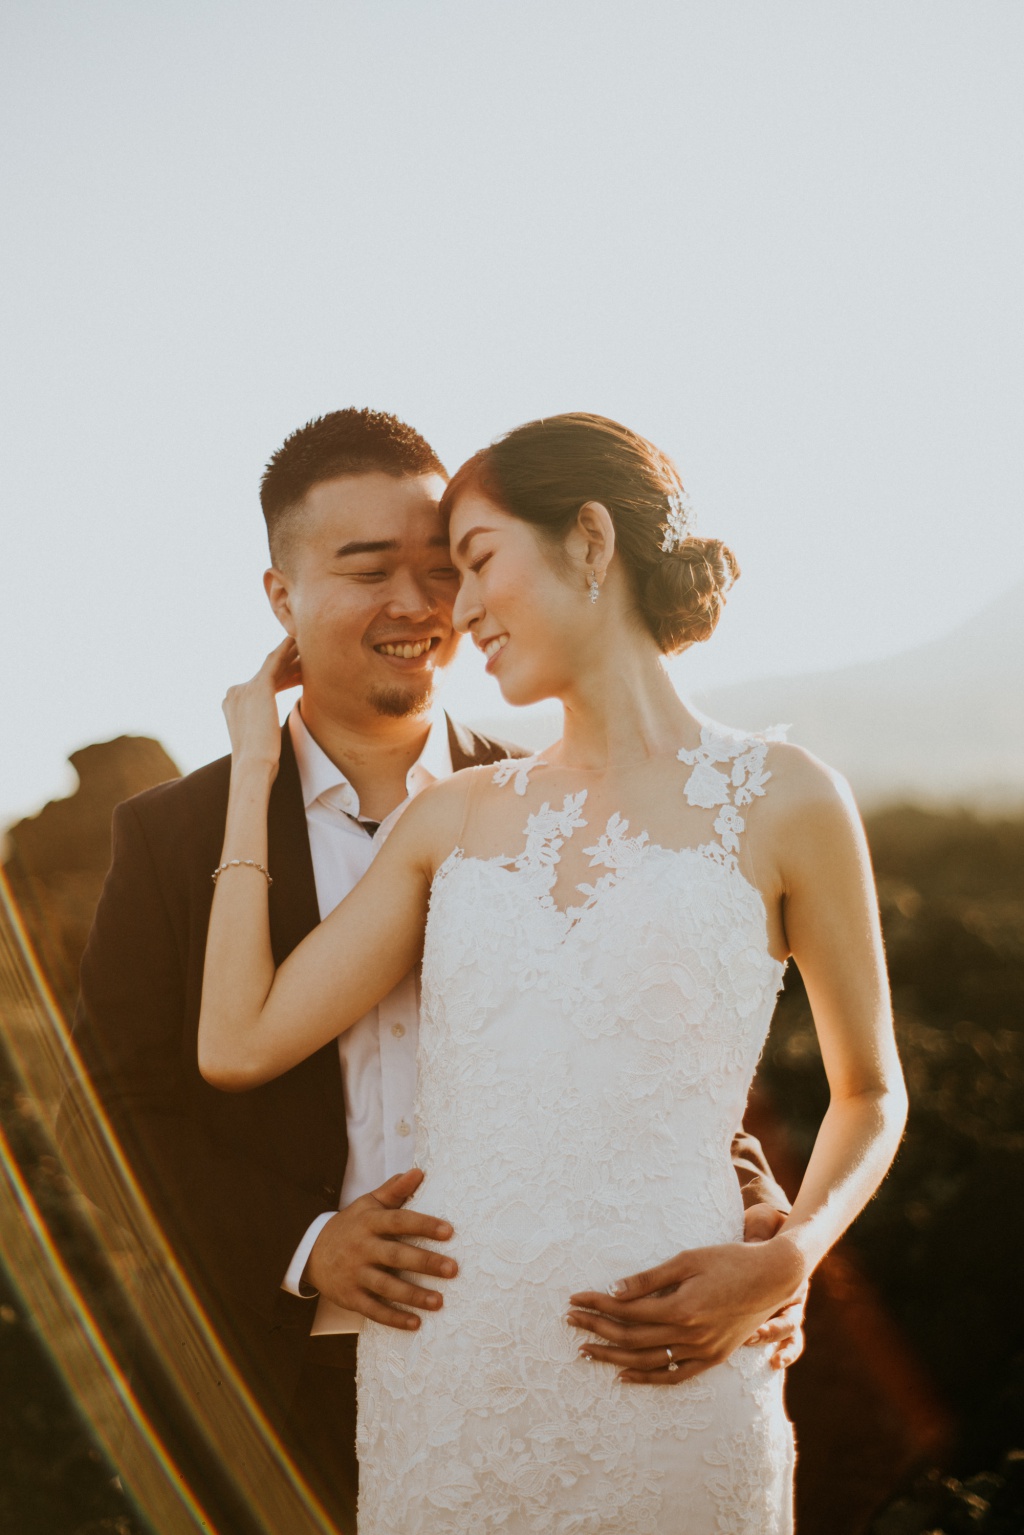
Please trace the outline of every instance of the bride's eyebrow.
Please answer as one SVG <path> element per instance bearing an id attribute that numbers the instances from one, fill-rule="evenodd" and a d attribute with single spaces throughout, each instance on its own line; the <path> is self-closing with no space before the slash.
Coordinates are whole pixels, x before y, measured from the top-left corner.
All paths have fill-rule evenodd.
<path id="1" fill-rule="evenodd" d="M 460 540 L 454 551 L 456 556 L 461 556 L 465 551 L 473 537 L 477 534 L 492 531 L 492 530 L 483 525 L 479 525 L 467 531 Z"/>

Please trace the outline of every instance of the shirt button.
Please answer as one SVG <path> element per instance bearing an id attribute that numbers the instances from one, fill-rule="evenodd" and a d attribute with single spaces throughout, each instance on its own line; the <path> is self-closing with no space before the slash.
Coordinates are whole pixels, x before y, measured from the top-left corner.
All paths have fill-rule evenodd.
<path id="1" fill-rule="evenodd" d="M 405 1119 L 400 1119 L 396 1126 L 397 1133 L 402 1137 L 406 1137 L 411 1134 L 411 1126 Z"/>
<path id="2" fill-rule="evenodd" d="M 404 1025 L 396 1021 L 391 1027 L 391 1033 L 396 1038 L 402 1038 L 405 1034 L 406 1030 Z"/>

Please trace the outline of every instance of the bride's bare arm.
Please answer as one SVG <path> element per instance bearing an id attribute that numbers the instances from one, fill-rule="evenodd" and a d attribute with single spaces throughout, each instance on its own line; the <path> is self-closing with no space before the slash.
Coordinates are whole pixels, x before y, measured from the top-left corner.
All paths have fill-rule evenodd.
<path id="1" fill-rule="evenodd" d="M 796 768 L 801 781 L 788 816 L 781 867 L 785 935 L 807 991 L 830 1090 L 830 1101 L 796 1200 L 778 1238 L 794 1247 L 806 1272 L 812 1270 L 871 1198 L 892 1162 L 904 1128 L 907 1106 L 906 1090 L 896 1048 L 877 901 L 866 838 L 848 787 L 810 759 Z"/>
<path id="2" fill-rule="evenodd" d="M 444 804 L 454 797 L 447 784 L 422 793 L 403 815 L 358 887 L 276 969 L 270 942 L 268 886 L 263 874 L 244 863 L 221 874 L 215 890 L 207 944 L 199 1028 L 199 1066 L 206 1080 L 226 1091 L 241 1091 L 273 1079 L 349 1028 L 405 976 L 420 956 L 436 847 L 450 818 Z M 245 859 L 267 866 L 267 806 L 278 763 L 280 732 L 273 703 L 285 647 L 278 647 L 252 682 L 230 693 L 224 705 L 232 735 L 232 775 L 221 865 Z"/>

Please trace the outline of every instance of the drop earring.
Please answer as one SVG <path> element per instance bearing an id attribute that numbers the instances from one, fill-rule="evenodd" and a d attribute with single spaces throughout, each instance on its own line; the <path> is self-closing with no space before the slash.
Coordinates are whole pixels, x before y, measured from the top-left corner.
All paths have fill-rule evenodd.
<path id="1" fill-rule="evenodd" d="M 592 604 L 597 602 L 599 597 L 600 591 L 595 572 L 591 571 L 589 575 L 588 585 L 589 597 Z"/>

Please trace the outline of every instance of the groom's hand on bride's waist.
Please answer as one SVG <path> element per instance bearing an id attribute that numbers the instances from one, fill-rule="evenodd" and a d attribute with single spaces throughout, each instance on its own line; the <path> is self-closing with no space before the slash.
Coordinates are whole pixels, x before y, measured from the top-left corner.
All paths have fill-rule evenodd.
<path id="1" fill-rule="evenodd" d="M 752 1219 L 746 1241 L 686 1251 L 651 1270 L 616 1281 L 612 1293 L 582 1292 L 572 1295 L 567 1321 L 582 1334 L 580 1352 L 584 1364 L 599 1360 L 617 1367 L 622 1381 L 666 1385 L 677 1384 L 725 1361 L 738 1347 L 747 1344 L 771 1347 L 771 1363 L 778 1368 L 793 1363 L 803 1349 L 802 1318 L 807 1286 L 793 1262 L 793 1251 L 788 1243 L 771 1244 L 773 1221 Z"/>
<path id="2" fill-rule="evenodd" d="M 313 1247 L 303 1276 L 315 1289 L 337 1305 L 386 1325 L 405 1330 L 418 1327 L 419 1317 L 399 1308 L 406 1306 L 435 1312 L 444 1303 L 437 1290 L 429 1289 L 399 1277 L 399 1270 L 448 1279 L 458 1272 L 454 1259 L 413 1244 L 419 1237 L 445 1242 L 453 1236 L 452 1226 L 444 1220 L 400 1208 L 422 1182 L 423 1173 L 414 1169 L 390 1179 L 376 1190 L 355 1200 L 325 1224 Z"/>

